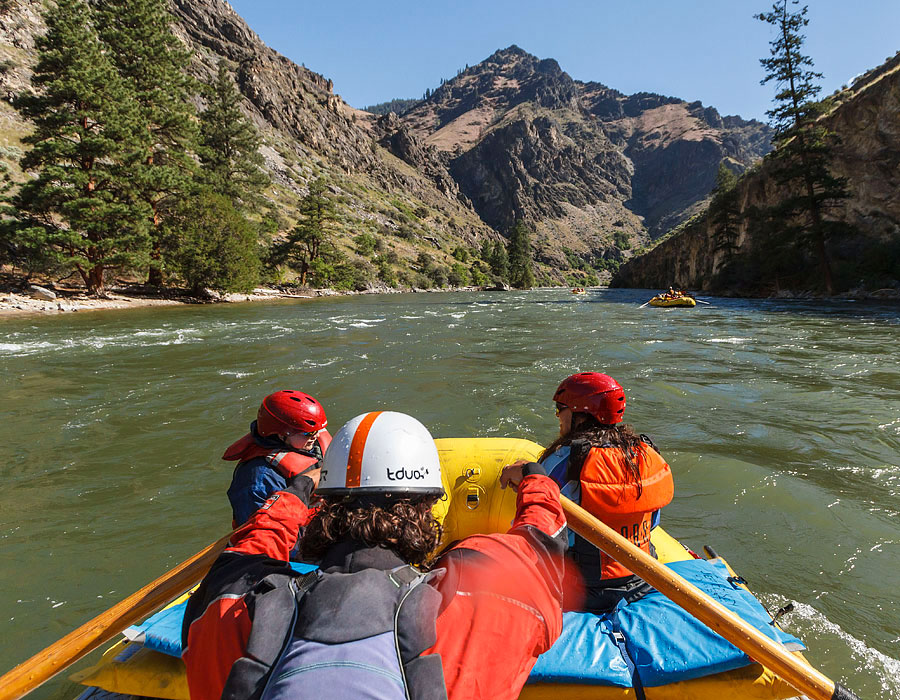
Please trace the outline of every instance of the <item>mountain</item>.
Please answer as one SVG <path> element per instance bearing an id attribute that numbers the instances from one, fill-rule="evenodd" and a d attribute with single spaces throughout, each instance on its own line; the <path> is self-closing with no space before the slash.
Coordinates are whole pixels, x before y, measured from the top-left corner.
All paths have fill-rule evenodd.
<path id="1" fill-rule="evenodd" d="M 831 213 L 832 219 L 848 223 L 842 235 L 833 237 L 829 244 L 838 289 L 878 290 L 889 287 L 900 291 L 900 109 L 900 52 L 880 66 L 855 79 L 853 85 L 831 96 L 832 110 L 822 118 L 838 138 L 832 165 L 833 174 L 847 178 L 850 197 Z M 751 212 L 777 203 L 784 190 L 771 177 L 767 160 L 740 179 L 736 187 L 740 209 L 746 216 L 739 225 L 735 263 L 726 268 L 729 259 L 717 244 L 718 228 L 705 211 L 682 230 L 645 254 L 631 260 L 619 270 L 612 282 L 615 287 L 664 288 L 673 284 L 679 287 L 725 293 L 769 295 L 789 290 L 806 292 L 819 286 L 817 263 L 811 256 L 791 279 L 767 279 L 749 262 L 768 256 L 768 232 L 752 228 Z"/>
<path id="2" fill-rule="evenodd" d="M 418 255 L 423 251 L 449 267 L 456 247 L 474 248 L 503 235 L 520 218 L 533 229 L 532 244 L 540 280 L 563 282 L 562 270 L 585 266 L 598 270 L 613 268 L 637 248 L 700 209 L 712 187 L 719 162 L 727 158 L 735 170 L 746 169 L 768 149 L 768 128 L 757 122 L 721 116 L 711 107 L 647 93 L 627 96 L 600 84 L 576 82 L 552 59 L 541 60 L 515 46 L 500 51 L 443 84 L 399 117 L 356 110 L 334 93 L 332 81 L 274 52 L 223 0 L 170 0 L 174 30 L 192 52 L 192 74 L 209 82 L 220 59 L 226 61 L 245 100 L 244 108 L 261 132 L 266 167 L 274 183 L 266 195 L 284 215 L 283 230 L 290 226 L 309 179 L 323 175 L 340 206 L 343 246 L 352 252 L 351 238 L 364 231 L 382 237 L 396 254 L 401 280 L 416 272 Z M 42 31 L 41 0 L 7 0 L 0 8 L 0 97 L 0 158 L 19 179 L 17 163 L 28 126 L 9 104 L 17 94 L 31 89 L 28 79 L 36 57 L 34 38 Z"/>
<path id="3" fill-rule="evenodd" d="M 716 110 L 675 98 L 645 93 L 628 96 L 600 84 L 575 81 L 552 59 L 541 60 L 516 46 L 499 51 L 445 83 L 400 118 L 412 132 L 440 150 L 448 160 L 451 173 L 482 218 L 497 230 L 506 231 L 517 218 L 536 225 L 539 251 L 552 260 L 563 246 L 590 254 L 610 254 L 625 239 L 633 246 L 659 236 L 700 208 L 714 185 L 719 163 L 726 158 L 735 170 L 744 170 L 770 150 L 770 130 L 760 122 L 720 116 Z"/>

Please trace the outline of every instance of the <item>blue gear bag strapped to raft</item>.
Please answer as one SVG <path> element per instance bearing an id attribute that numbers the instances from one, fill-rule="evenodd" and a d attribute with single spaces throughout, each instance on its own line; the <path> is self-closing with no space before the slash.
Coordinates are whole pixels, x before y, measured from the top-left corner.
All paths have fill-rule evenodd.
<path id="1" fill-rule="evenodd" d="M 564 612 L 563 632 L 552 648 L 540 657 L 531 674 L 529 682 L 554 683 L 577 683 L 634 687 L 635 673 L 643 687 L 656 687 L 748 666 L 750 659 L 742 652 L 656 590 L 637 601 L 621 604 L 613 612 L 601 615 L 578 612 Z M 728 581 L 730 574 L 723 562 L 696 559 L 666 564 L 669 568 L 765 634 L 792 651 L 805 649 L 799 639 L 780 630 L 763 607 L 750 592 Z M 617 638 L 623 643 L 626 654 L 621 653 Z M 623 656 L 631 660 L 634 670 L 630 669 Z"/>

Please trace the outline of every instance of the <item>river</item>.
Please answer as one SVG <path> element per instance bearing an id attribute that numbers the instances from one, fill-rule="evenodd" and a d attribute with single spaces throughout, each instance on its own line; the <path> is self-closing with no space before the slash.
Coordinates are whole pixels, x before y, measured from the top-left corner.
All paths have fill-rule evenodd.
<path id="1" fill-rule="evenodd" d="M 850 302 L 703 299 L 711 303 L 691 310 L 638 308 L 652 294 L 638 290 L 594 290 L 576 297 L 563 290 L 540 290 L 524 293 L 408 294 L 84 313 L 61 317 L 0 319 L 0 554 L 0 614 L 6 633 L 0 637 L 0 671 L 5 671 L 225 533 L 231 517 L 225 493 L 233 466 L 218 459 L 226 446 L 245 432 L 263 395 L 279 388 L 303 388 L 324 402 L 333 429 L 360 412 L 384 408 L 411 413 L 437 436 L 522 436 L 547 444 L 557 429 L 551 397 L 558 382 L 574 370 L 604 370 L 616 377 L 628 392 L 627 421 L 652 437 L 674 469 L 677 495 L 662 517 L 667 530 L 697 551 L 708 543 L 731 563 L 770 608 L 796 601 L 783 625 L 806 641 L 812 664 L 870 700 L 900 697 L 900 312 L 897 306 Z M 56 679 L 31 697 L 75 697 L 78 688 Z"/>

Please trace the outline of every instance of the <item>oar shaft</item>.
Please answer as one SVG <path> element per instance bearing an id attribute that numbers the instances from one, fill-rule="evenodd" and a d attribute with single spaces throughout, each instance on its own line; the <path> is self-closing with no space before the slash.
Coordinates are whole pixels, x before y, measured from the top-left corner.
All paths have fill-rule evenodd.
<path id="1" fill-rule="evenodd" d="M 0 700 L 17 700 L 25 695 L 130 626 L 161 607 L 171 599 L 187 590 L 201 579 L 218 556 L 225 548 L 231 535 L 229 534 L 201 551 L 119 603 L 115 605 L 0 677 Z"/>
<path id="2" fill-rule="evenodd" d="M 630 570 L 751 657 L 777 674 L 792 686 L 814 700 L 850 699 L 857 697 L 841 685 L 837 684 L 733 613 L 607 526 L 571 500 L 561 497 L 570 528 Z"/>

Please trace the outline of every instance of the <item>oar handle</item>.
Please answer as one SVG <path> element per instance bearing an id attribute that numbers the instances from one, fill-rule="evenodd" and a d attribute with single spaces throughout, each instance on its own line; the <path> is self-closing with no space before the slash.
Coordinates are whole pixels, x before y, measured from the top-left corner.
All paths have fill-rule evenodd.
<path id="1" fill-rule="evenodd" d="M 91 620 L 0 677 L 0 700 L 17 700 L 33 690 L 130 626 L 155 611 L 176 596 L 187 590 L 201 579 L 221 552 L 225 549 L 232 534 L 230 534 L 205 548 L 127 598 Z"/>
<path id="2" fill-rule="evenodd" d="M 814 700 L 860 700 L 851 691 L 829 679 L 798 656 L 792 654 L 758 630 L 623 537 L 569 499 L 561 497 L 569 528 L 619 562 L 752 658 L 777 674 L 793 687 Z"/>

